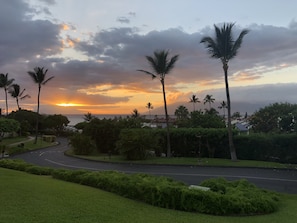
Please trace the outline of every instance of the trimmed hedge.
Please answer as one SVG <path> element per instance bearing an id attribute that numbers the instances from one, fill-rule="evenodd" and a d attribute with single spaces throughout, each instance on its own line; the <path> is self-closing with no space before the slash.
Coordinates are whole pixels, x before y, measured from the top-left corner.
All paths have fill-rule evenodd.
<path id="1" fill-rule="evenodd" d="M 216 215 L 244 215 L 265 214 L 275 212 L 278 208 L 279 196 L 275 193 L 266 191 L 258 188 L 252 184 L 245 180 L 230 182 L 223 179 L 213 179 L 209 181 L 205 181 L 201 185 L 210 187 L 211 191 L 204 191 L 195 189 L 191 189 L 186 185 L 180 182 L 175 181 L 169 178 L 152 176 L 147 174 L 134 174 L 128 175 L 115 171 L 95 172 L 60 170 L 53 171 L 53 177 L 59 179 L 78 183 L 94 187 L 118 194 L 124 197 L 141 201 L 155 206 L 185 211 L 202 213 Z M 219 190 L 215 188 L 225 188 Z"/>
<path id="2" fill-rule="evenodd" d="M 141 201 L 155 206 L 185 211 L 202 213 L 214 215 L 244 215 L 265 214 L 275 212 L 278 208 L 278 204 L 279 198 L 278 194 L 257 188 L 257 187 L 245 180 L 242 180 L 230 182 L 222 178 L 207 180 L 201 183 L 201 186 L 210 187 L 210 191 L 204 191 L 190 188 L 185 184 L 166 177 L 159 177 L 146 174 L 126 174 L 115 171 L 109 171 L 93 172 L 85 170 L 75 170 L 53 169 L 44 167 L 40 167 L 29 164 L 19 160 L 13 160 L 5 159 L 0 161 L 0 167 L 24 171 L 34 174 L 52 175 L 56 179 L 77 183 L 97 188 L 118 194 L 124 197 Z"/>
<path id="3" fill-rule="evenodd" d="M 22 171 L 37 175 L 51 175 L 53 170 L 52 168 L 46 167 L 36 166 L 32 164 L 27 163 L 22 160 L 5 159 L 1 159 L 0 162 L 0 167 L 16 170 Z"/>
<path id="4" fill-rule="evenodd" d="M 171 149 L 174 156 L 187 157 L 210 157 L 230 159 L 230 155 L 227 129 L 223 128 L 218 129 L 204 128 L 172 128 L 170 131 Z M 234 142 L 238 158 L 244 160 L 276 161 L 279 162 L 297 164 L 297 151 L 296 147 L 297 143 L 297 134 L 291 134 L 265 134 L 235 135 L 234 138 Z M 141 151 L 141 158 L 144 158 L 144 149 L 155 150 L 156 155 L 163 153 L 166 153 L 167 144 L 166 129 L 130 129 L 128 130 L 122 130 L 121 134 L 125 133 L 126 137 L 121 137 L 118 149 L 125 144 L 127 151 L 132 148 L 134 152 Z M 157 144 L 156 145 L 156 140 L 148 140 L 153 138 L 158 139 Z M 138 158 L 136 154 L 134 154 L 133 159 Z M 151 136 L 145 138 L 144 136 Z"/>
<path id="5" fill-rule="evenodd" d="M 254 134 L 247 136 L 238 136 L 234 137 L 234 143 L 237 150 L 237 154 L 239 159 L 253 160 L 270 161 L 275 161 L 283 163 L 288 163 L 297 164 L 297 151 L 296 147 L 297 143 L 297 134 L 273 134 L 269 135 L 265 134 Z"/>

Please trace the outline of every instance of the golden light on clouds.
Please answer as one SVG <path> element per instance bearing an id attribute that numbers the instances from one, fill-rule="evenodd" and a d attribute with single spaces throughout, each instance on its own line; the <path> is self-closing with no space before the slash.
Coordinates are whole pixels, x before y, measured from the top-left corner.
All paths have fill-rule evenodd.
<path id="1" fill-rule="evenodd" d="M 256 74 L 253 75 L 245 72 L 241 72 L 239 73 L 234 77 L 234 81 L 241 81 L 245 82 L 247 81 L 251 81 L 261 78 L 261 76 Z"/>
<path id="2" fill-rule="evenodd" d="M 58 105 L 56 106 L 67 107 L 77 107 L 86 106 L 84 104 L 80 104 L 70 103 L 59 103 L 55 105 Z"/>
<path id="3" fill-rule="evenodd" d="M 141 91 L 141 89 L 128 88 L 128 86 L 124 85 L 116 85 L 116 88 L 114 85 L 108 84 L 103 84 L 105 85 L 100 85 L 83 89 L 79 89 L 78 92 L 81 93 L 88 95 L 103 95 L 113 97 L 125 96 L 130 95 L 134 95 L 136 91 L 137 92 Z"/>
<path id="4" fill-rule="evenodd" d="M 66 24 L 62 24 L 61 27 L 61 29 L 66 31 L 70 29 L 70 27 Z"/>

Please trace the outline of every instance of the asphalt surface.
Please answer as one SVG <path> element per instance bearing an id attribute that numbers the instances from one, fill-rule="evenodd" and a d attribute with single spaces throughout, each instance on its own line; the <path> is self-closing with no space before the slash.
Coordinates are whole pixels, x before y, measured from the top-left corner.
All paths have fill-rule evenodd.
<path id="1" fill-rule="evenodd" d="M 229 180 L 247 179 L 248 181 L 253 183 L 259 187 L 270 190 L 292 194 L 297 194 L 297 170 L 268 169 L 260 168 L 244 168 L 222 167 L 181 166 L 165 165 L 150 165 L 128 164 L 119 164 L 104 162 L 98 162 L 85 160 L 63 155 L 68 148 L 68 141 L 62 137 L 57 140 L 61 143 L 56 146 L 16 155 L 11 157 L 14 159 L 21 159 L 31 164 L 56 168 L 77 169 L 85 169 L 94 171 L 107 170 L 115 170 L 127 173 L 146 173 L 155 175 L 166 176 L 182 181 L 190 185 L 197 185 L 202 181 L 209 178 L 219 177 L 223 177 Z"/>

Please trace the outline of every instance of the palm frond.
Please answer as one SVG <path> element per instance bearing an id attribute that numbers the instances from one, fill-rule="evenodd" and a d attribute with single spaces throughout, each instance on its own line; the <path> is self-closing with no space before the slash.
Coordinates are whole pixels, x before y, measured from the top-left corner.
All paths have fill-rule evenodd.
<path id="1" fill-rule="evenodd" d="M 175 62 L 178 60 L 179 56 L 180 55 L 176 55 L 174 56 L 173 56 L 167 65 L 166 70 L 166 74 L 170 72 L 174 67 Z"/>
<path id="2" fill-rule="evenodd" d="M 136 70 L 152 76 L 152 79 L 156 78 L 156 75 L 148 71 L 142 70 Z"/>
<path id="3" fill-rule="evenodd" d="M 243 38 L 247 33 L 248 35 L 249 30 L 245 29 L 243 30 L 242 31 L 237 39 L 234 44 L 232 48 L 233 53 L 234 51 L 234 55 L 235 57 L 237 53 L 239 48 L 240 48 L 242 43 Z"/>
<path id="4" fill-rule="evenodd" d="M 26 98 L 31 98 L 31 96 L 27 94 L 28 95 L 25 95 L 19 98 L 22 100 Z"/>
<path id="5" fill-rule="evenodd" d="M 45 85 L 46 83 L 54 78 L 54 76 L 51 77 L 46 80 L 42 82 L 42 85 Z"/>
<path id="6" fill-rule="evenodd" d="M 31 78 L 32 78 L 35 83 L 38 83 L 38 80 L 35 72 L 31 71 L 26 72 L 28 73 Z"/>

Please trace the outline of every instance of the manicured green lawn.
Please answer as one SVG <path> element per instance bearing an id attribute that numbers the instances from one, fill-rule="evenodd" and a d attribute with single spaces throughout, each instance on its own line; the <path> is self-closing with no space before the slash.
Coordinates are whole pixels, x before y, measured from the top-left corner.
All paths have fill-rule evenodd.
<path id="1" fill-rule="evenodd" d="M 131 200 L 97 189 L 72 183 L 56 180 L 46 176 L 37 176 L 17 171 L 0 168 L 0 196 L 1 200 L 0 217 L 0 223 L 5 223 L 9 222 L 18 223 L 84 223 L 129 222 L 144 223 L 149 222 L 164 223 L 168 222 L 183 223 L 181 222 L 190 223 L 257 223 L 277 223 L 281 222 L 290 223 L 295 223 L 297 218 L 297 195 L 282 195 L 281 207 L 279 211 L 269 215 L 261 216 L 239 217 L 224 217 L 182 212 L 155 207 L 135 201 Z"/>
<path id="2" fill-rule="evenodd" d="M 8 154 L 12 154 L 26 151 L 38 149 L 53 145 L 52 143 L 46 142 L 40 139 L 39 137 L 36 144 L 34 143 L 34 139 L 32 136 L 31 138 L 27 137 L 15 137 L 13 138 L 7 138 L 2 140 L 1 145 L 5 145 L 6 149 L 5 149 Z M 24 146 L 22 147 L 19 146 L 20 143 L 23 143 Z"/>
<path id="3" fill-rule="evenodd" d="M 106 154 L 94 155 L 92 156 L 74 155 L 70 149 L 67 153 L 76 157 L 93 160 L 99 161 L 112 162 L 135 163 L 150 164 L 158 164 L 181 165 L 189 165 L 212 166 L 222 166 L 245 167 L 252 167 L 275 168 L 297 168 L 297 165 L 285 164 L 274 162 L 269 162 L 249 160 L 241 160 L 234 162 L 229 159 L 204 158 L 198 159 L 199 158 L 181 157 L 170 157 L 172 158 L 153 157 L 146 160 L 136 161 L 129 161 L 125 160 L 123 156 L 117 155 L 113 155 L 110 157 Z"/>

